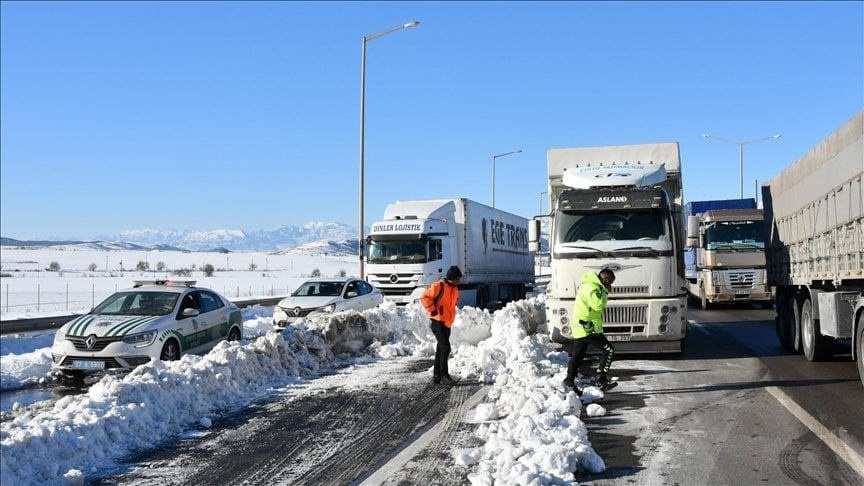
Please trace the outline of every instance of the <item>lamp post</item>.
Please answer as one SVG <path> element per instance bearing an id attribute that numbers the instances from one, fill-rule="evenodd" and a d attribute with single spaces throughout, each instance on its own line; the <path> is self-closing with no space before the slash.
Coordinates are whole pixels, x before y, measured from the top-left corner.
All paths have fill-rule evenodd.
<path id="1" fill-rule="evenodd" d="M 777 134 L 747 141 L 735 141 L 707 134 L 703 134 L 702 137 L 709 139 L 715 139 L 724 142 L 737 145 L 739 146 L 739 199 L 743 199 L 743 165 L 744 161 L 743 156 L 743 147 L 746 145 L 771 139 L 776 139 L 781 137 L 781 135 Z"/>
<path id="2" fill-rule="evenodd" d="M 493 161 L 492 168 L 492 207 L 495 208 L 495 163 L 497 158 L 502 157 L 513 154 L 521 153 L 522 151 L 521 149 L 519 150 L 513 151 L 496 155 L 493 155 L 492 160 Z"/>
<path id="3" fill-rule="evenodd" d="M 364 165 L 365 148 L 364 146 L 365 138 L 365 84 L 366 46 L 367 42 L 374 39 L 402 29 L 417 27 L 419 21 L 414 21 L 371 35 L 362 37 L 361 73 L 360 128 L 359 163 L 359 234 L 358 243 L 359 265 L 359 277 L 364 279 L 364 263 L 363 259 L 364 247 Z"/>

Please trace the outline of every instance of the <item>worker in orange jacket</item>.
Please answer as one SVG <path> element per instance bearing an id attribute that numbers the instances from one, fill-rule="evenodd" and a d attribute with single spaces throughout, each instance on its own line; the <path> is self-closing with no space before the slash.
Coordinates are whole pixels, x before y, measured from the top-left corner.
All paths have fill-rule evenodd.
<path id="1" fill-rule="evenodd" d="M 421 303 L 429 313 L 431 324 L 431 329 L 437 341 L 433 373 L 433 383 L 439 383 L 452 384 L 456 381 L 448 373 L 448 360 L 451 349 L 449 339 L 452 325 L 456 316 L 456 307 L 459 293 L 458 285 L 462 278 L 462 274 L 458 266 L 451 266 L 447 272 L 445 278 L 434 283 L 424 292 L 421 298 Z"/>

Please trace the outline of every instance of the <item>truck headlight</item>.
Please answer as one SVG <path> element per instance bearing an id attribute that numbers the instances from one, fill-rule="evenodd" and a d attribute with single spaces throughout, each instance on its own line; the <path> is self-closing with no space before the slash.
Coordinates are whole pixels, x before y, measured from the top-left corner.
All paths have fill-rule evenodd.
<path id="1" fill-rule="evenodd" d="M 151 344 L 155 338 L 157 334 L 157 330 L 148 331 L 124 336 L 122 340 L 124 343 L 132 345 L 136 347 L 142 347 L 147 346 Z"/>
<path id="2" fill-rule="evenodd" d="M 714 271 L 716 272 L 712 272 L 712 284 L 716 287 L 717 287 L 721 286 L 721 278 L 722 272 L 718 271 Z"/>

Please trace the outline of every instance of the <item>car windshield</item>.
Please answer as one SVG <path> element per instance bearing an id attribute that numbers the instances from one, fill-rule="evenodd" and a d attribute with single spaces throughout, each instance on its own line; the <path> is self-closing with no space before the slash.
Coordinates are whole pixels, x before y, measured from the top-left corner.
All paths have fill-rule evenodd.
<path id="1" fill-rule="evenodd" d="M 312 296 L 316 297 L 329 296 L 338 296 L 342 293 L 343 283 L 341 282 L 318 281 L 316 282 L 306 282 L 291 294 L 293 296 Z"/>
<path id="2" fill-rule="evenodd" d="M 180 294 L 173 292 L 143 291 L 118 292 L 101 303 L 91 311 L 92 314 L 115 315 L 129 315 L 152 316 L 166 315 L 172 312 Z"/>

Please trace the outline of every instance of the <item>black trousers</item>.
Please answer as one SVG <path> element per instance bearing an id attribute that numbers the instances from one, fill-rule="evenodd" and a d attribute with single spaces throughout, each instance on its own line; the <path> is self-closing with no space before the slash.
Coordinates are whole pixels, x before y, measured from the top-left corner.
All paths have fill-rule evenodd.
<path id="1" fill-rule="evenodd" d="M 568 382 L 572 382 L 578 374 L 578 370 L 590 344 L 602 350 L 601 361 L 598 369 L 598 373 L 603 374 L 607 373 L 611 367 L 614 355 L 614 348 L 608 340 L 605 335 L 601 334 L 591 334 L 583 338 L 576 339 L 568 350 L 570 357 L 568 363 L 567 374 L 566 378 Z"/>
<path id="2" fill-rule="evenodd" d="M 439 379 L 445 376 L 449 376 L 448 364 L 448 360 L 451 349 L 449 339 L 452 330 L 441 321 L 432 319 L 430 325 L 432 331 L 436 338 L 437 342 L 433 372 L 433 377 Z"/>

